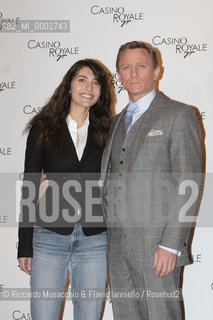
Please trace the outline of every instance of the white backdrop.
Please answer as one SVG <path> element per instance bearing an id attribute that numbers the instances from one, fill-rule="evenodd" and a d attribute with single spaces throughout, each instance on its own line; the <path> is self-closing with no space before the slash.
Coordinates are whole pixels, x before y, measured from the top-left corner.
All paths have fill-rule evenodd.
<path id="1" fill-rule="evenodd" d="M 116 112 L 120 111 L 127 103 L 127 93 L 123 91 L 115 75 L 115 60 L 119 45 L 132 40 L 142 40 L 153 44 L 161 53 L 164 72 L 158 89 L 169 97 L 197 107 L 206 133 L 206 180 L 203 198 L 199 215 L 199 221 L 195 231 L 192 249 L 194 264 L 185 268 L 183 292 L 187 320 L 213 319 L 212 299 L 213 295 L 213 281 L 212 270 L 213 266 L 212 245 L 213 240 L 212 207 L 212 192 L 211 172 L 213 172 L 213 148 L 211 142 L 213 135 L 213 110 L 209 101 L 213 90 L 211 78 L 212 73 L 213 33 L 212 17 L 213 7 L 212 0 L 195 1 L 191 0 L 132 1 L 122 0 L 81 0 L 77 1 L 65 0 L 61 1 L 51 0 L 42 1 L 22 0 L 17 2 L 10 0 L 1 0 L 0 9 L 0 106 L 1 110 L 0 123 L 0 160 L 1 184 L 0 239 L 0 291 L 6 288 L 14 288 L 29 287 L 29 277 L 18 270 L 16 258 L 17 227 L 10 223 L 14 214 L 14 200 L 10 193 L 14 187 L 10 182 L 11 173 L 22 172 L 23 167 L 26 136 L 22 136 L 22 131 L 29 120 L 44 104 L 51 95 L 65 73 L 74 62 L 82 58 L 94 58 L 100 60 L 113 75 L 112 80 L 116 94 Z M 10 301 L 0 301 L 0 309 L 1 319 L 31 319 L 28 301 L 14 300 Z M 64 312 L 64 320 L 72 319 L 72 301 L 67 301 Z M 112 319 L 111 305 L 107 302 L 104 319 Z"/>

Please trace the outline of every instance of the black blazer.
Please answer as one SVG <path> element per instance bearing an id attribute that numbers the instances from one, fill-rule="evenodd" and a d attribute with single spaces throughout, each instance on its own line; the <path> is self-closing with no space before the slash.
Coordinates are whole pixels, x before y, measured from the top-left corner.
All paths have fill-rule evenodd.
<path id="1" fill-rule="evenodd" d="M 75 223 L 81 223 L 82 225 L 84 234 L 88 236 L 100 233 L 106 230 L 106 226 L 103 217 L 102 208 L 99 202 L 100 198 L 100 191 L 97 182 L 100 177 L 101 161 L 103 149 L 94 142 L 93 137 L 93 129 L 89 124 L 87 142 L 81 160 L 79 161 L 66 121 L 64 121 L 58 133 L 58 143 L 57 147 L 45 142 L 37 144 L 42 128 L 38 125 L 33 125 L 28 136 L 25 157 L 24 181 L 22 189 L 22 197 L 20 214 L 19 235 L 18 257 L 32 257 L 33 253 L 32 247 L 33 225 L 36 224 L 57 233 L 65 235 L 72 233 Z M 42 170 L 46 174 L 47 178 L 50 183 L 45 193 L 38 202 L 38 198 L 41 174 Z M 26 181 L 32 182 L 35 187 L 35 194 L 33 202 L 35 210 L 26 205 L 26 201 L 29 197 L 29 187 L 24 185 Z M 76 207 L 80 205 L 81 209 L 81 217 L 77 215 Z"/>

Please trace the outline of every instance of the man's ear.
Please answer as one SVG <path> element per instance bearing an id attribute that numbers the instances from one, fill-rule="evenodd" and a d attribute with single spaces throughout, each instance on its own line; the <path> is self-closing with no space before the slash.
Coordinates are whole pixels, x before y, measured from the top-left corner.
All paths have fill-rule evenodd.
<path id="1" fill-rule="evenodd" d="M 122 83 L 120 73 L 119 75 L 118 69 L 116 72 L 119 79 L 120 83 Z"/>
<path id="2" fill-rule="evenodd" d="M 160 73 L 160 68 L 158 65 L 154 71 L 154 80 L 158 80 Z"/>

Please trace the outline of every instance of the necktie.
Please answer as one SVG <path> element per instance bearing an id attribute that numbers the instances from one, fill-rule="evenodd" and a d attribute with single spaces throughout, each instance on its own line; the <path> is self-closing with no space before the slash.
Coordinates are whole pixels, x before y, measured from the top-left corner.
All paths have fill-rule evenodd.
<path id="1" fill-rule="evenodd" d="M 125 136 L 126 136 L 130 129 L 132 125 L 132 120 L 134 112 L 138 109 L 138 106 L 135 102 L 131 104 L 128 108 L 126 113 L 124 117 L 124 124 Z"/>

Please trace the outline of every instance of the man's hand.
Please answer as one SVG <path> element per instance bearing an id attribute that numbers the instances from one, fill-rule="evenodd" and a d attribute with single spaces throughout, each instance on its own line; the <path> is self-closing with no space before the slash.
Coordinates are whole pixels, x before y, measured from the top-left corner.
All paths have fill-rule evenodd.
<path id="1" fill-rule="evenodd" d="M 26 273 L 30 275 L 31 272 L 32 258 L 22 257 L 23 258 L 18 258 L 18 261 L 20 269 Z"/>
<path id="2" fill-rule="evenodd" d="M 174 271 L 176 264 L 177 259 L 177 255 L 170 252 L 161 248 L 159 248 L 155 251 L 154 256 L 154 262 L 153 267 L 155 270 L 155 276 L 158 277 L 162 277 L 166 276 L 170 273 Z"/>

